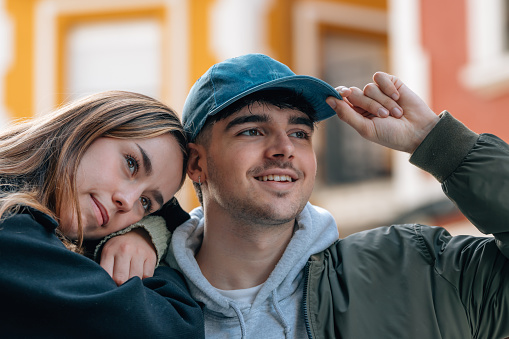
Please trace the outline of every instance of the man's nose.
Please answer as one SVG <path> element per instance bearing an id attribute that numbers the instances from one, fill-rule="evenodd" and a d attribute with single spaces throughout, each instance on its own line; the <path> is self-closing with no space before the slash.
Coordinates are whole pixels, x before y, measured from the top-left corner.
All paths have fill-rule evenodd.
<path id="1" fill-rule="evenodd" d="M 280 132 L 272 137 L 269 142 L 271 142 L 267 150 L 267 157 L 271 158 L 284 159 L 292 159 L 294 155 L 295 147 L 290 137 L 284 132 Z"/>

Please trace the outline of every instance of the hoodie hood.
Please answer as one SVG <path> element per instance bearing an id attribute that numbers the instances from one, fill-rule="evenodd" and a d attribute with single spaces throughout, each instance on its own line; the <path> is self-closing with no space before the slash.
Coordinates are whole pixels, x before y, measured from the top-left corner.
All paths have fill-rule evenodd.
<path id="1" fill-rule="evenodd" d="M 329 212 L 308 203 L 297 218 L 297 228 L 282 257 L 256 297 L 251 307 L 253 309 L 264 302 L 276 289 L 280 298 L 285 298 L 295 290 L 300 282 L 300 274 L 310 256 L 327 248 L 338 239 L 339 235 L 335 221 Z M 229 316 L 235 316 L 235 312 L 230 306 L 230 299 L 221 294 L 205 279 L 195 259 L 195 253 L 202 243 L 204 227 L 203 209 L 199 206 L 190 213 L 192 218 L 177 228 L 173 234 L 166 260 L 169 265 L 183 272 L 187 279 L 192 294 L 195 299 L 205 304 L 208 309 Z"/>
<path id="2" fill-rule="evenodd" d="M 303 270 L 310 256 L 322 251 L 338 240 L 339 235 L 335 221 L 329 212 L 308 203 L 297 218 L 297 226 L 293 236 L 280 260 L 256 296 L 252 305 L 238 303 L 217 291 L 204 277 L 195 259 L 195 254 L 202 242 L 204 227 L 204 215 L 201 207 L 194 209 L 190 214 L 192 218 L 177 228 L 173 234 L 166 260 L 170 266 L 183 272 L 188 283 L 193 298 L 205 305 L 205 312 L 212 312 L 221 317 L 238 317 L 244 334 L 245 326 L 243 317 L 247 317 L 251 311 L 255 310 L 268 303 L 272 306 L 280 318 L 280 322 L 287 332 L 288 323 L 283 316 L 278 301 L 291 297 L 302 284 Z"/>

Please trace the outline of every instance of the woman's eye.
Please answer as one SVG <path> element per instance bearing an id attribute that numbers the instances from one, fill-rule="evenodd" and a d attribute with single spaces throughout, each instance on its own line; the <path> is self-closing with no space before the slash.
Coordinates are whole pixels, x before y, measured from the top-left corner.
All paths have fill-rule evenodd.
<path id="1" fill-rule="evenodd" d="M 257 136 L 261 135 L 260 131 L 256 129 L 249 129 L 247 130 L 246 130 L 240 133 L 240 135 L 253 136 Z"/>
<path id="2" fill-rule="evenodd" d="M 145 210 L 145 211 L 150 212 L 151 210 L 151 203 L 150 199 L 149 199 L 145 197 L 140 197 L 140 201 L 142 206 Z"/>
<path id="3" fill-rule="evenodd" d="M 127 165 L 131 174 L 136 174 L 138 170 L 138 161 L 133 157 L 128 155 L 128 156 L 125 157 Z"/>

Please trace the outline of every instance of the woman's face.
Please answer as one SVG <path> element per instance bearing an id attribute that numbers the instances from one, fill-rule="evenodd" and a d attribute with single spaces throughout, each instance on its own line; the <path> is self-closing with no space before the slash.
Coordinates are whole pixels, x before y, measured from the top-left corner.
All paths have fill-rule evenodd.
<path id="1" fill-rule="evenodd" d="M 124 228 L 138 221 L 148 214 L 159 209 L 166 202 L 172 198 L 178 189 L 182 176 L 183 156 L 178 143 L 173 136 L 166 134 L 154 138 L 138 139 L 117 139 L 104 137 L 96 139 L 85 152 L 79 164 L 76 179 L 78 198 L 80 205 L 84 239 L 98 239 Z M 68 237 L 72 239 L 78 239 L 78 227 L 76 211 L 69 202 L 63 202 L 60 218 L 60 230 Z"/>

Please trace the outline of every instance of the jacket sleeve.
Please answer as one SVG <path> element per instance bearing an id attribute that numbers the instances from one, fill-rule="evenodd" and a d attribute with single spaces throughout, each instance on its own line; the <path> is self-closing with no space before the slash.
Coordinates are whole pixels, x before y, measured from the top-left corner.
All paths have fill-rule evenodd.
<path id="1" fill-rule="evenodd" d="M 104 246 L 108 240 L 116 236 L 127 233 L 136 228 L 140 227 L 149 233 L 153 244 L 156 249 L 157 259 L 158 257 L 157 264 L 165 264 L 160 261 L 166 253 L 172 232 L 181 224 L 188 220 L 190 216 L 187 212 L 182 209 L 177 199 L 173 198 L 168 202 L 159 210 L 144 218 L 137 223 L 130 226 L 120 231 L 113 233 L 102 239 L 96 247 L 93 256 L 95 261 L 100 262 L 101 253 Z"/>
<path id="2" fill-rule="evenodd" d="M 497 246 L 504 255 L 509 258 L 509 146 L 502 139 L 490 134 L 475 134 L 447 112 L 443 112 L 439 122 L 413 154 L 410 160 L 413 164 L 431 173 L 442 185 L 443 191 L 458 207 L 463 214 L 482 232 L 486 234 L 491 234 L 495 237 Z"/>
<path id="3" fill-rule="evenodd" d="M 118 287 L 108 274 L 94 261 L 79 254 L 67 250 L 51 228 L 23 213 L 7 219 L 0 224 L 0 297 L 4 311 L 0 321 L 2 336 L 11 337 L 66 338 L 108 337 L 127 338 L 202 338 L 204 334 L 202 312 L 198 304 L 191 298 L 184 280 L 179 273 L 167 267 L 157 268 L 154 277 L 141 280 L 135 277 Z"/>
<path id="4" fill-rule="evenodd" d="M 126 228 L 108 235 L 99 242 L 95 249 L 93 257 L 96 262 L 100 262 L 101 255 L 103 248 L 107 241 L 114 237 L 125 234 L 137 228 L 143 228 L 148 233 L 153 244 L 156 250 L 157 258 L 157 264 L 159 264 L 166 253 L 171 235 L 170 231 L 167 229 L 165 220 L 160 216 L 150 215 L 145 217 L 137 223 L 133 224 Z"/>
<path id="5" fill-rule="evenodd" d="M 429 227 L 416 225 L 415 230 L 419 240 L 417 246 L 433 267 L 433 271 L 453 287 L 454 294 L 458 296 L 465 313 L 449 312 L 445 320 L 452 324 L 456 323 L 458 318 L 465 317 L 468 321 L 472 338 L 507 338 L 509 334 L 509 323 L 507 319 L 509 311 L 509 260 L 498 250 L 495 239 L 491 237 L 476 237 L 464 235 L 452 237 L 445 229 L 438 227 Z M 437 288 L 434 292 L 434 297 L 445 303 L 442 307 L 443 310 L 452 310 L 457 299 L 448 294 L 448 288 Z"/>

